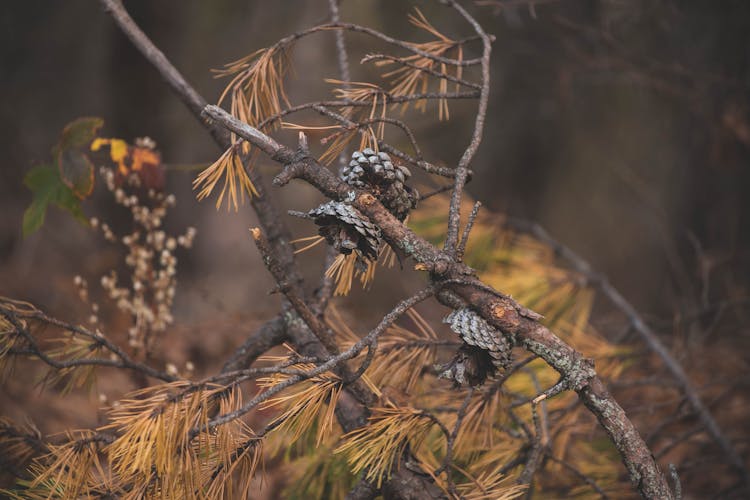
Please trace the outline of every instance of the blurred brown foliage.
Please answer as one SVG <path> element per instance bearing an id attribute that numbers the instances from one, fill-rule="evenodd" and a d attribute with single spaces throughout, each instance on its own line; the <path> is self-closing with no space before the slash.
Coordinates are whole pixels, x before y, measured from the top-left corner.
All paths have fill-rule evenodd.
<path id="1" fill-rule="evenodd" d="M 537 221 L 586 258 L 633 302 L 679 358 L 743 456 L 747 458 L 747 357 L 750 335 L 746 320 L 750 303 L 750 51 L 750 6 L 747 2 L 574 0 L 516 2 L 497 0 L 477 3 L 485 28 L 496 36 L 493 58 L 492 90 L 485 140 L 473 165 L 476 175 L 466 189 L 493 210 Z M 73 274 L 95 277 L 118 265 L 121 255 L 64 214 L 51 212 L 42 230 L 24 240 L 21 235 L 22 212 L 31 200 L 21 181 L 33 163 L 45 159 L 62 126 L 81 114 L 106 117 L 106 133 L 119 137 L 154 136 L 168 168 L 167 191 L 176 194 L 179 204 L 165 224 L 176 231 L 197 226 L 196 249 L 181 256 L 180 288 L 175 299 L 176 326 L 161 340 L 170 362 L 182 367 L 190 360 L 199 375 L 214 372 L 249 333 L 278 310 L 278 298 L 265 295 L 274 286 L 246 235 L 254 220 L 248 209 L 228 215 L 193 201 L 191 183 L 196 165 L 206 167 L 219 156 L 209 137 L 95 4 L 82 0 L 54 3 L 38 1 L 0 7 L 0 149 L 5 156 L 0 178 L 0 293 L 44 306 L 46 311 L 74 322 L 88 314 L 72 287 Z M 272 43 L 286 34 L 327 19 L 326 2 L 140 1 L 126 3 L 134 18 L 205 96 L 218 99 L 225 82 L 214 80 L 208 70 Z M 617 397 L 641 429 L 662 458 L 682 465 L 683 486 L 700 497 L 737 494 L 720 463 L 708 459 L 712 442 L 699 431 L 658 360 L 643 350 L 616 311 L 601 301 L 591 303 L 593 327 L 609 342 L 626 344 L 642 357 L 627 378 L 610 380 Z M 102 424 L 96 402 L 75 391 L 60 399 L 29 389 L 30 377 L 16 376 L 0 392 L 4 415 L 20 421 L 29 416 L 44 433 Z M 322 37 L 293 51 L 289 96 L 294 101 L 329 92 L 319 73 L 336 75 L 332 37 Z M 431 113 L 416 122 L 426 154 L 453 165 L 460 154 L 472 107 L 451 103 L 451 121 L 441 122 Z M 412 284 L 397 271 L 383 271 L 369 292 L 354 292 L 341 303 L 364 324 L 373 324 L 387 309 L 388 300 Z M 408 39 L 411 32 L 402 2 L 345 1 L 341 5 L 343 17 Z M 275 193 L 281 206 L 308 206 L 318 198 L 308 186 L 295 186 Z M 419 5 L 431 21 L 453 34 L 466 28 L 430 1 Z M 96 390 L 121 395 L 131 382 L 123 375 L 108 372 Z M 124 222 L 106 193 L 95 191 L 90 210 Z M 303 257 L 311 276 L 318 273 L 323 252 L 320 248 Z M 368 41 L 350 36 L 352 51 L 362 51 Z M 115 315 L 109 329 L 127 329 L 127 323 Z M 371 70 L 356 67 L 354 80 L 367 78 Z M 438 323 L 440 314 L 434 311 L 427 319 Z M 498 279 L 499 290 L 510 285 Z"/>

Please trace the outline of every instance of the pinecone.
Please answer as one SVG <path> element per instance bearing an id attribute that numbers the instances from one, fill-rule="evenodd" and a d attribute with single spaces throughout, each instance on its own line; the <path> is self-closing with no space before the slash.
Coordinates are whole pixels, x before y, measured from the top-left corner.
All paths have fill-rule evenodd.
<path id="1" fill-rule="evenodd" d="M 388 154 L 384 152 L 375 153 L 372 149 L 367 148 L 360 152 L 355 151 L 349 164 L 341 170 L 340 177 L 348 184 L 354 187 L 371 191 L 395 217 L 403 221 L 411 210 L 415 207 L 418 200 L 418 192 L 405 184 L 412 174 L 405 166 L 393 164 Z"/>
<path id="2" fill-rule="evenodd" d="M 442 322 L 449 324 L 453 331 L 459 335 L 466 344 L 480 348 L 488 352 L 495 367 L 505 369 L 509 367 L 512 362 L 511 354 L 512 344 L 502 333 L 491 326 L 475 312 L 467 308 L 453 310 Z"/>
<path id="3" fill-rule="evenodd" d="M 344 202 L 330 201 L 311 210 L 306 214 L 293 213 L 296 215 L 301 215 L 312 219 L 319 226 L 319 234 L 325 238 L 327 242 L 343 254 L 349 254 L 355 250 L 359 250 L 362 255 L 372 260 L 376 259 L 381 240 L 380 230 L 370 222 L 368 218 L 351 205 Z"/>
<path id="4" fill-rule="evenodd" d="M 487 351 L 478 347 L 466 344 L 463 344 L 456 352 L 452 360 L 444 365 L 435 366 L 438 372 L 438 377 L 444 379 L 452 380 L 455 386 L 460 387 L 468 385 L 475 387 L 481 385 L 486 380 L 488 376 L 496 371 L 492 358 Z"/>

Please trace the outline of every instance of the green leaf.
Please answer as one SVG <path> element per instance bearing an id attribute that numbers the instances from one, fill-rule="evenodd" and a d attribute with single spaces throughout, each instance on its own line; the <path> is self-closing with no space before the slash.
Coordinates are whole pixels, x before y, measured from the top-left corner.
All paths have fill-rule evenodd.
<path id="1" fill-rule="evenodd" d="M 60 175 L 63 181 L 77 197 L 82 199 L 87 197 L 93 189 L 94 181 L 94 166 L 86 153 L 91 143 L 96 137 L 104 122 L 100 117 L 81 117 L 67 124 L 61 133 L 59 141 L 53 149 L 53 156 L 60 171 Z"/>
<path id="2" fill-rule="evenodd" d="M 25 237 L 39 229 L 43 224 L 48 206 L 52 204 L 71 213 L 77 219 L 83 223 L 87 222 L 80 205 L 80 200 L 70 188 L 64 183 L 57 168 L 47 165 L 38 165 L 28 172 L 24 179 L 24 184 L 34 193 L 32 202 L 25 212 L 23 218 L 23 233 Z"/>
<path id="3" fill-rule="evenodd" d="M 87 147 L 94 139 L 103 125 L 103 119 L 96 117 L 81 117 L 67 124 L 61 134 L 58 144 L 53 152 L 55 156 L 61 151 L 70 149 Z"/>
<path id="4" fill-rule="evenodd" d="M 83 199 L 89 196 L 93 190 L 94 182 L 94 164 L 86 154 L 77 149 L 62 150 L 57 154 L 56 159 L 62 181 L 65 183 L 78 198 Z"/>

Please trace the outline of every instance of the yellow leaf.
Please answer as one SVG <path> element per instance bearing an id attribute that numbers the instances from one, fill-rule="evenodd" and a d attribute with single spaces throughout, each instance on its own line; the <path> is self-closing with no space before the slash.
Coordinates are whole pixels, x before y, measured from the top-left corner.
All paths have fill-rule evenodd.
<path id="1" fill-rule="evenodd" d="M 109 139 L 101 138 L 97 138 L 91 143 L 91 151 L 98 151 L 103 146 L 110 145 L 110 157 L 113 162 L 117 164 L 122 174 L 127 174 L 128 170 L 125 164 L 125 160 L 128 155 L 129 149 L 127 142 L 121 139 L 113 138 Z"/>

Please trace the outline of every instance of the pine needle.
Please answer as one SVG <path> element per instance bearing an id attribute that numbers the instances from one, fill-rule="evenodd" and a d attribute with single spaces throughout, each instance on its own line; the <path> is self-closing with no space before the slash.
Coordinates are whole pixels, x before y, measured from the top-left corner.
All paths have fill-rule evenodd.
<path id="1" fill-rule="evenodd" d="M 77 361 L 100 358 L 104 350 L 101 344 L 88 338 L 84 338 L 76 335 L 67 334 L 62 337 L 50 340 L 51 342 L 60 346 L 46 352 L 48 357 L 61 361 Z M 91 391 L 96 381 L 96 365 L 82 365 L 63 368 L 50 367 L 41 382 L 42 386 L 53 386 L 64 381 L 62 393 L 67 394 L 74 389 L 83 388 L 87 391 Z"/>
<path id="2" fill-rule="evenodd" d="M 264 409 L 280 407 L 285 409 L 283 413 L 272 422 L 271 426 L 278 424 L 274 432 L 284 434 L 288 445 L 292 444 L 311 428 L 320 416 L 316 437 L 316 446 L 320 446 L 326 436 L 331 434 L 333 428 L 335 408 L 343 386 L 340 377 L 330 372 L 325 372 L 294 386 L 282 395 L 268 400 L 261 405 L 260 409 Z M 270 388 L 288 379 L 290 375 L 280 374 L 275 374 L 268 377 L 259 378 L 258 382 L 261 387 Z M 311 370 L 315 365 L 307 364 L 298 364 L 293 367 L 302 370 Z"/>
<path id="3" fill-rule="evenodd" d="M 376 484 L 379 489 L 382 484 L 383 480 L 390 477 L 394 468 L 398 468 L 398 462 L 408 444 L 413 449 L 418 448 L 432 424 L 432 422 L 424 417 L 421 411 L 410 408 L 396 408 L 382 407 L 372 409 L 372 415 L 369 419 L 369 425 L 356 429 L 342 437 L 343 443 L 333 452 L 343 454 L 352 468 L 352 472 L 356 474 L 364 471 L 366 479 Z"/>
<path id="4" fill-rule="evenodd" d="M 267 49 L 261 49 L 236 61 L 227 64 L 223 70 L 214 70 L 216 77 L 233 77 L 221 95 L 217 104 L 220 105 L 227 96 L 231 95 L 231 111 L 234 116 L 247 123 L 254 126 L 258 124 L 267 117 L 279 114 L 282 109 L 282 103 L 289 107 L 289 101 L 284 89 L 283 80 L 288 68 L 288 59 L 287 50 L 279 47 L 274 47 Z"/>
<path id="5" fill-rule="evenodd" d="M 376 266 L 374 261 L 363 256 L 359 250 L 355 250 L 348 254 L 339 254 L 326 271 L 326 277 L 333 279 L 336 284 L 334 292 L 334 296 L 347 296 L 351 289 L 353 277 L 358 276 L 363 288 L 367 288 L 371 284 L 374 279 Z M 364 264 L 364 269 L 359 268 Z"/>
<path id="6" fill-rule="evenodd" d="M 221 206 L 225 195 L 227 195 L 227 211 L 233 206 L 235 211 L 238 211 L 239 205 L 244 204 L 246 195 L 250 198 L 259 194 L 246 172 L 236 145 L 233 145 L 222 154 L 217 161 L 202 171 L 193 181 L 193 189 L 200 189 L 196 199 L 200 201 L 210 196 L 216 186 L 223 177 L 223 186 L 216 202 L 217 211 Z"/>
<path id="7" fill-rule="evenodd" d="M 290 241 L 291 244 L 295 244 L 309 241 L 310 243 L 301 248 L 293 250 L 295 255 L 306 251 L 316 246 L 322 242 L 326 240 L 323 236 L 315 235 L 313 236 L 300 238 Z"/>
<path id="8" fill-rule="evenodd" d="M 377 60 L 374 64 L 379 67 L 405 63 L 399 67 L 384 73 L 382 77 L 390 80 L 390 86 L 387 90 L 389 95 L 398 96 L 404 96 L 428 92 L 431 79 L 438 78 L 438 92 L 443 93 L 448 93 L 448 80 L 431 74 L 437 72 L 460 79 L 462 75 L 462 65 L 455 66 L 454 75 L 450 75 L 448 65 L 420 54 L 413 55 L 396 59 L 385 59 Z M 415 13 L 408 16 L 411 24 L 435 37 L 433 41 L 409 44 L 414 48 L 438 57 L 446 57 L 453 51 L 457 60 L 463 60 L 463 49 L 460 43 L 444 35 L 431 24 L 419 9 L 415 9 Z M 442 98 L 438 100 L 438 116 L 440 121 L 449 119 L 449 112 L 447 99 Z M 414 108 L 422 112 L 426 111 L 427 100 L 423 99 L 413 102 Z M 401 111 L 405 112 L 411 103 L 407 101 L 401 104 Z"/>

